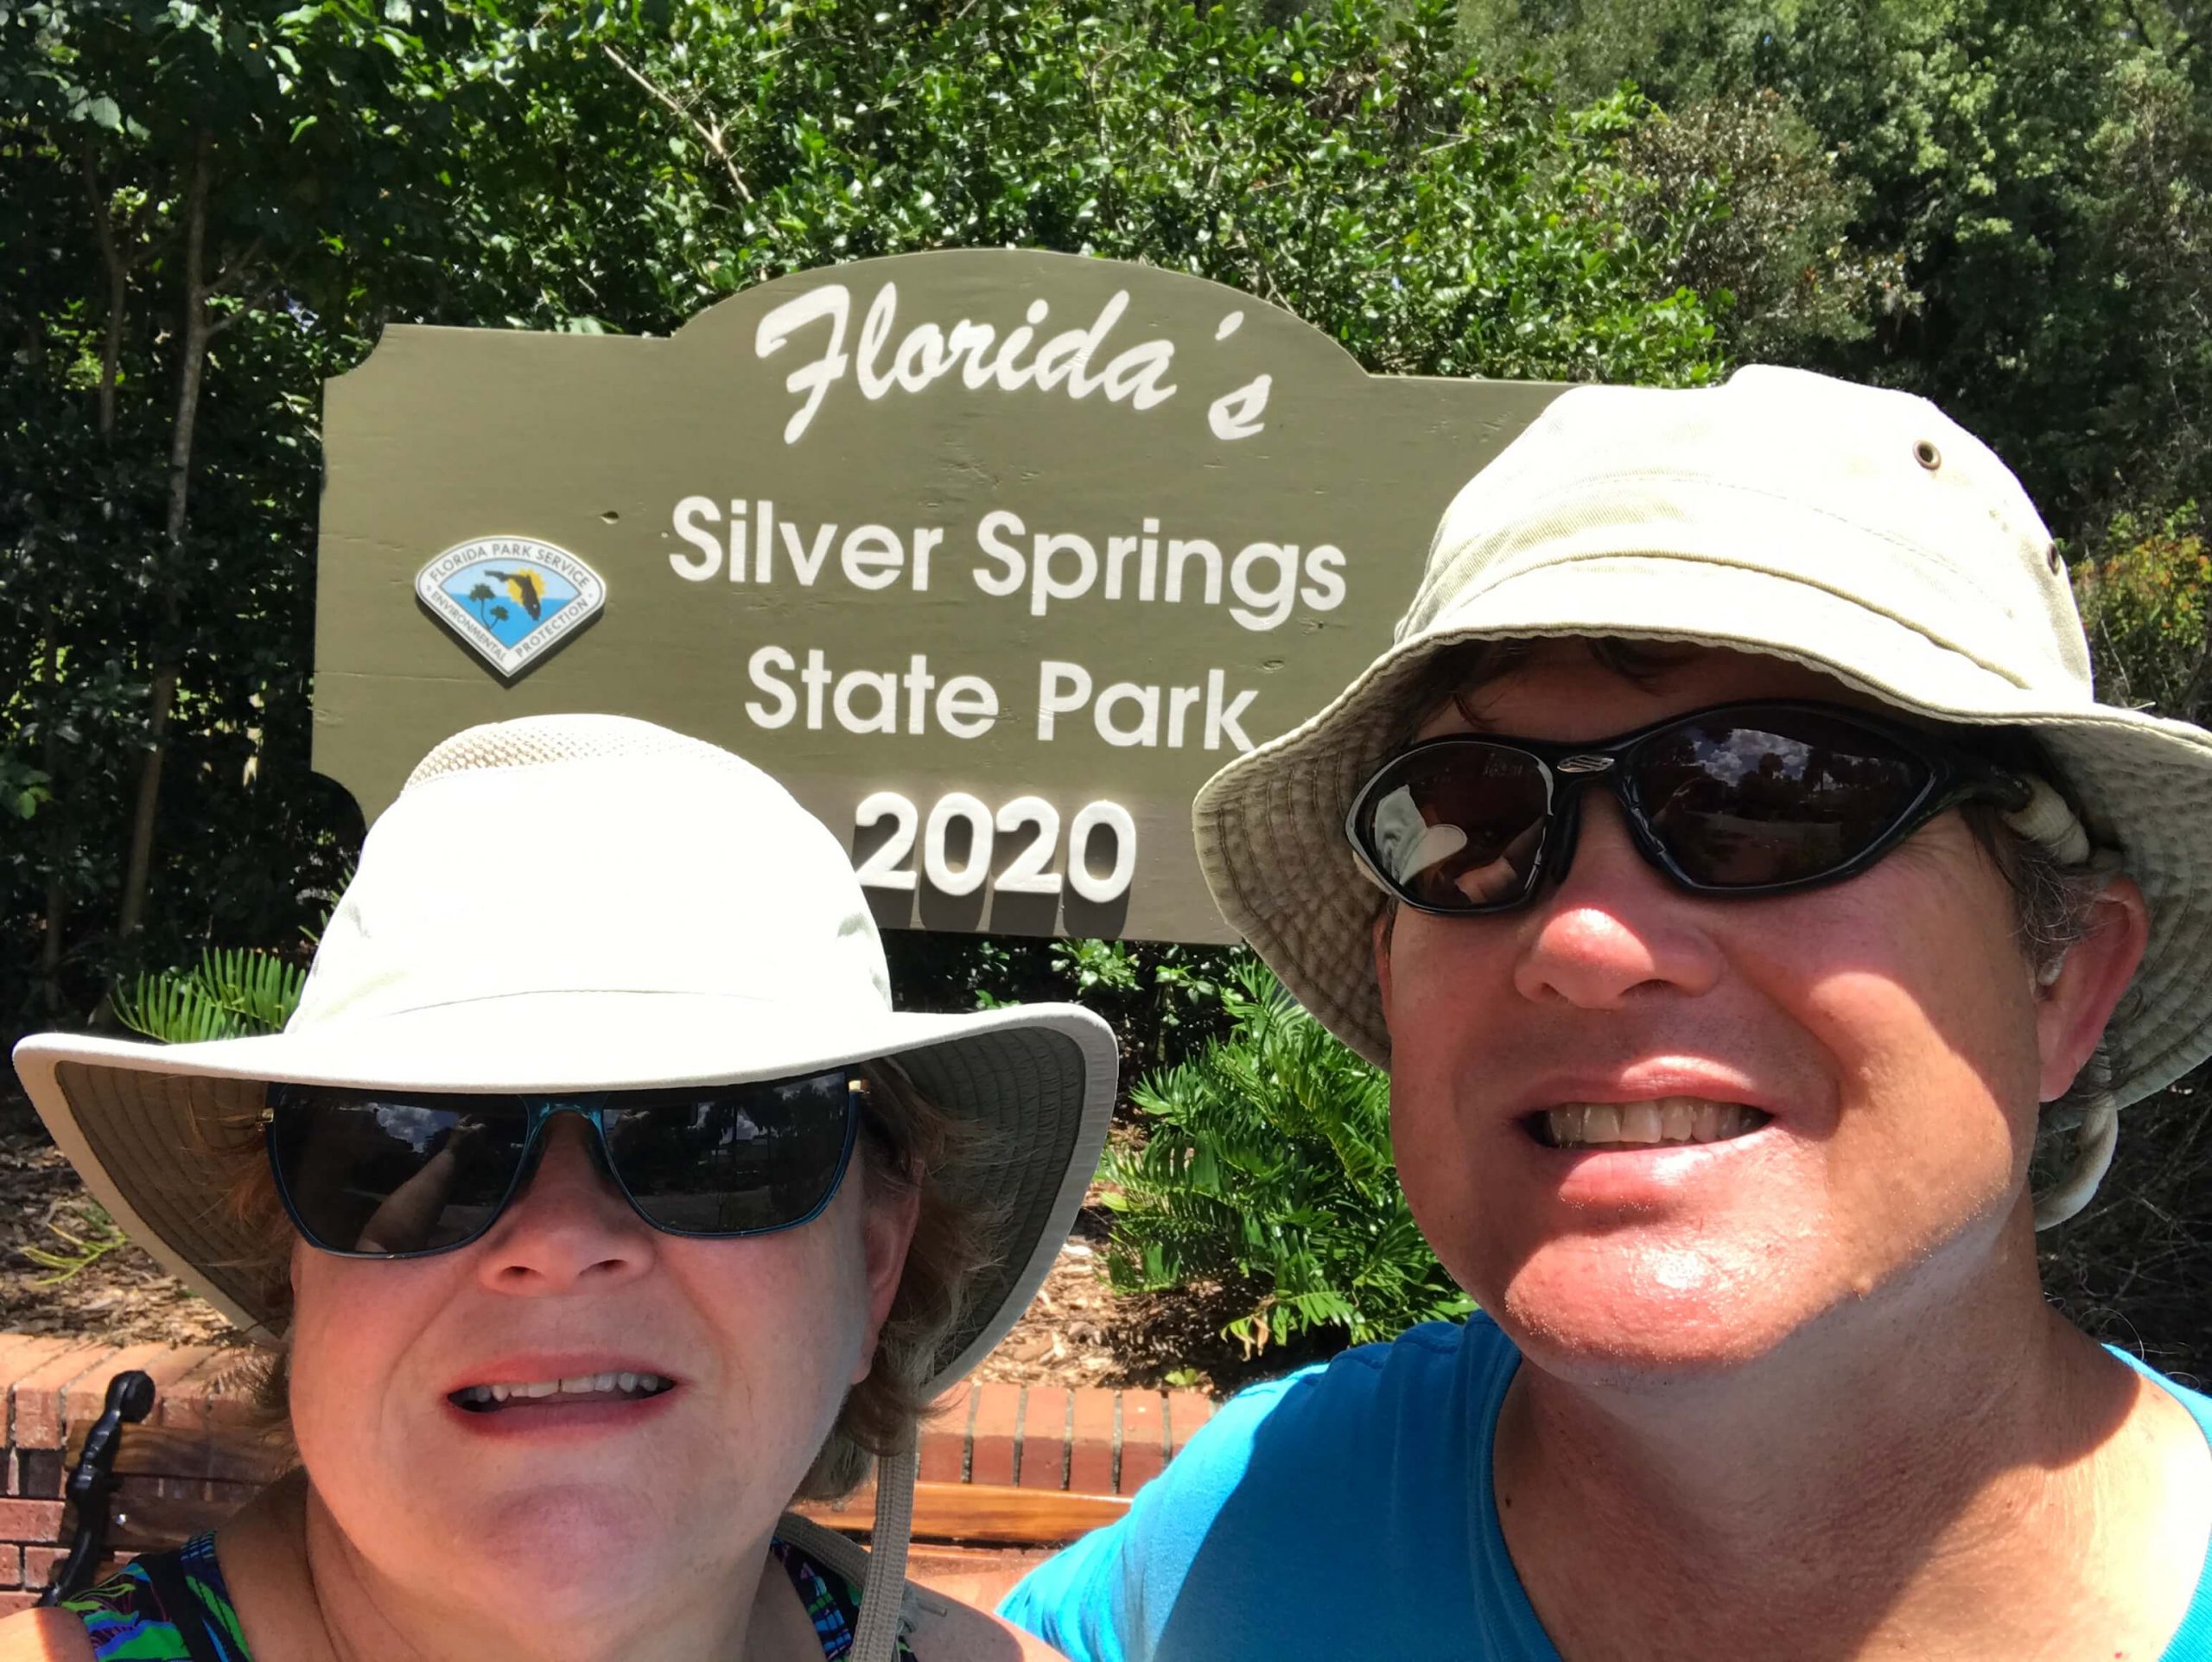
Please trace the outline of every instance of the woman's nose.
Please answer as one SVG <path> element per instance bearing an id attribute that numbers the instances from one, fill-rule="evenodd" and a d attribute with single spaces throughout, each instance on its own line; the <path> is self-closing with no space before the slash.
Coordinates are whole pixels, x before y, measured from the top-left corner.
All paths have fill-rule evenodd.
<path id="1" fill-rule="evenodd" d="M 525 1188 L 515 1198 L 485 1239 L 479 1273 L 488 1289 L 513 1296 L 545 1296 L 574 1291 L 608 1289 L 643 1276 L 652 1269 L 657 1249 L 655 1233 L 636 1213 L 594 1161 L 588 1126 L 577 1115 L 563 1112 L 544 1127 L 540 1157 Z"/>
<path id="2" fill-rule="evenodd" d="M 1592 788 L 1582 794 L 1579 833 L 1568 871 L 1556 884 L 1540 891 L 1523 925 L 1514 978 L 1518 991 L 1534 1001 L 1557 999 L 1587 1009 L 1616 1009 L 1631 997 L 1663 990 L 1696 996 L 1710 990 L 1722 973 L 1723 957 L 1706 926 L 1705 904 L 1677 889 L 1637 848 L 1622 808 L 1608 792 Z"/>

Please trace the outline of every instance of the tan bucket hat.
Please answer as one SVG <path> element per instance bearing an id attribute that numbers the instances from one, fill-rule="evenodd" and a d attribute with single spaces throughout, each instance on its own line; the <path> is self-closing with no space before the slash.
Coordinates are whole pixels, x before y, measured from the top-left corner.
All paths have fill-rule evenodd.
<path id="1" fill-rule="evenodd" d="M 1923 399 L 1797 371 L 1748 366 L 1719 388 L 1679 391 L 1589 386 L 1567 391 L 1461 491 L 1443 517 L 1421 583 L 1389 649 L 1323 712 L 1224 767 L 1198 794 L 1193 814 L 1200 862 L 1218 907 L 1321 1022 L 1365 1057 L 1387 1065 L 1389 1049 L 1370 957 L 1377 895 L 1357 871 L 1343 827 L 1353 796 L 1402 739 L 1410 693 L 1438 653 L 1463 642 L 1516 637 L 1606 636 L 1693 643 L 1771 654 L 1821 671 L 1918 717 L 2032 730 L 2099 849 L 2114 850 L 2145 893 L 2152 921 L 2148 954 L 2107 1035 L 2116 1063 L 2111 1095 L 2124 1105 L 2167 1085 L 2212 1052 L 2212 735 L 2197 727 L 2096 703 L 2085 640 L 2062 559 L 2019 482 L 1989 449 Z"/>

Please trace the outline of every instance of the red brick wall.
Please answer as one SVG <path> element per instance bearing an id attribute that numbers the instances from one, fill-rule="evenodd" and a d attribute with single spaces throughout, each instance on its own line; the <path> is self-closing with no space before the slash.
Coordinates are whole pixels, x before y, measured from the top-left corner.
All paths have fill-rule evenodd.
<path id="1" fill-rule="evenodd" d="M 127 1558 L 130 1543 L 160 1538 L 164 1518 L 244 1500 L 266 1475 L 266 1462 L 250 1468 L 225 1455 L 224 1430 L 234 1443 L 245 1420 L 251 1353 L 236 1349 L 111 1345 L 43 1336 L 0 1334 L 0 1614 L 29 1604 L 47 1582 L 74 1531 L 61 1495 L 73 1451 L 101 1410 L 109 1379 L 131 1367 L 147 1372 L 156 1384 L 156 1405 L 146 1428 L 131 1427 L 125 1438 L 138 1435 L 137 1463 L 162 1468 L 124 1474 L 114 1493 L 112 1538 Z"/>

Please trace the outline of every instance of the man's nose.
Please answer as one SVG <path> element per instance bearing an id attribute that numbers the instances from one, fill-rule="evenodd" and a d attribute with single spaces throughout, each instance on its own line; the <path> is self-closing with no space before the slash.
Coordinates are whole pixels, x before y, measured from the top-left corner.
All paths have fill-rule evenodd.
<path id="1" fill-rule="evenodd" d="M 1540 892 L 1522 924 L 1522 944 L 1513 976 L 1517 990 L 1533 1001 L 1560 1000 L 1584 1009 L 1613 1009 L 1639 994 L 1666 990 L 1694 996 L 1710 990 L 1722 974 L 1723 958 L 1705 923 L 1708 905 L 1681 892 L 1637 850 L 1619 803 L 1605 789 L 1588 789 L 1581 795 L 1580 834 L 1566 877 Z"/>
<path id="2" fill-rule="evenodd" d="M 545 1296 L 573 1291 L 611 1289 L 649 1272 L 658 1251 L 655 1232 L 639 1218 L 593 1160 L 589 1128 L 575 1114 L 562 1113 L 543 1129 L 541 1156 L 524 1191 L 516 1197 L 486 1239 L 479 1275 L 487 1289 L 512 1296 Z"/>

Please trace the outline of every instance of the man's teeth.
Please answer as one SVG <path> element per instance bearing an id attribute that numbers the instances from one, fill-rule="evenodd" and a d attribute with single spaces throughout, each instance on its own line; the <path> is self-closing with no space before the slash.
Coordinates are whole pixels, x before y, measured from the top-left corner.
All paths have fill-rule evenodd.
<path id="1" fill-rule="evenodd" d="M 1547 1110 L 1542 1118 L 1549 1143 L 1565 1149 L 1605 1145 L 1653 1146 L 1723 1141 L 1743 1135 L 1767 1123 L 1769 1115 L 1746 1105 L 1676 1096 L 1630 1103 L 1570 1105 Z"/>
<path id="2" fill-rule="evenodd" d="M 651 1372 L 609 1372 L 548 1380 L 467 1385 L 454 1394 L 457 1401 L 467 1407 L 492 1407 L 515 1399 L 534 1400 L 564 1394 L 579 1395 L 620 1392 L 623 1395 L 642 1397 L 655 1395 L 668 1388 L 672 1382 Z"/>

